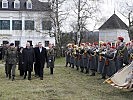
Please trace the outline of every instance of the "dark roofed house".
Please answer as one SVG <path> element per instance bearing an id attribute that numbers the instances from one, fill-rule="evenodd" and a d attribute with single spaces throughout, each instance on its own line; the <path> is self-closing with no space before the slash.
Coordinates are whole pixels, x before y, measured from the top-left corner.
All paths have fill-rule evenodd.
<path id="1" fill-rule="evenodd" d="M 0 39 L 1 37 L 0 44 L 5 43 L 5 41 L 14 42 L 16 45 L 25 46 L 26 41 L 30 41 L 32 45 L 34 45 L 38 42 L 42 42 L 44 45 L 45 47 L 48 42 L 55 44 L 55 40 L 54 37 L 50 37 L 47 33 L 50 33 L 48 32 L 52 31 L 52 20 L 51 20 L 49 15 L 52 11 L 52 10 L 49 3 L 47 2 L 42 2 L 38 0 L 0 0 Z"/>
<path id="2" fill-rule="evenodd" d="M 125 38 L 124 41 L 127 42 L 129 41 L 128 26 L 115 14 L 113 14 L 99 29 L 99 41 L 110 42 L 114 43 L 113 44 L 117 41 L 117 37 L 121 36 Z"/>

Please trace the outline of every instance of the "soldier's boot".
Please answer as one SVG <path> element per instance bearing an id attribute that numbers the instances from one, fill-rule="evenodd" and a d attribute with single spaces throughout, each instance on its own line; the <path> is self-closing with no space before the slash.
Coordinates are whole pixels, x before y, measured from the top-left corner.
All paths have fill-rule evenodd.
<path id="1" fill-rule="evenodd" d="M 91 76 L 95 76 L 95 73 L 94 72 L 89 75 Z"/>
<path id="2" fill-rule="evenodd" d="M 77 70 L 79 70 L 79 67 L 76 65 Z"/>
<path id="3" fill-rule="evenodd" d="M 8 73 L 6 73 L 6 78 L 8 78 Z"/>
<path id="4" fill-rule="evenodd" d="M 71 67 L 71 63 L 70 66 L 68 67 Z"/>
<path id="5" fill-rule="evenodd" d="M 104 77 L 103 75 L 101 79 L 106 79 L 105 75 Z"/>
<path id="6" fill-rule="evenodd" d="M 85 74 L 88 74 L 89 72 L 87 68 Z"/>
<path id="7" fill-rule="evenodd" d="M 15 79 L 15 75 L 12 76 L 12 81 L 16 80 Z"/>
<path id="8" fill-rule="evenodd" d="M 50 73 L 52 76 L 53 72 L 53 68 L 50 68 Z"/>
<path id="9" fill-rule="evenodd" d="M 65 67 L 69 66 L 68 65 L 68 63 L 66 63 Z"/>
<path id="10" fill-rule="evenodd" d="M 72 68 L 74 68 L 74 64 L 72 64 Z"/>
<path id="11" fill-rule="evenodd" d="M 11 75 L 9 75 L 9 79 L 11 79 Z"/>
<path id="12" fill-rule="evenodd" d="M 24 75 L 24 79 L 26 79 L 26 75 Z"/>
<path id="13" fill-rule="evenodd" d="M 84 69 L 82 67 L 81 70 L 82 74 L 84 71 Z"/>

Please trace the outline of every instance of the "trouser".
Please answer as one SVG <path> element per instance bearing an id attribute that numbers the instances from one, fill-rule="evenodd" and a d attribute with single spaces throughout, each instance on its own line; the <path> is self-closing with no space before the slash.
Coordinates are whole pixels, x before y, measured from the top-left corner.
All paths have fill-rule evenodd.
<path id="1" fill-rule="evenodd" d="M 8 75 L 8 63 L 6 61 L 5 68 L 5 73 L 7 77 Z"/>
<path id="2" fill-rule="evenodd" d="M 11 74 L 13 76 L 15 76 L 15 72 L 16 66 L 15 64 L 9 64 L 8 67 L 8 73 L 10 78 Z"/>
<path id="3" fill-rule="evenodd" d="M 43 76 L 44 70 L 43 72 L 44 67 L 44 63 L 37 63 L 37 72 L 39 76 L 39 77 L 43 77 Z"/>
<path id="4" fill-rule="evenodd" d="M 38 68 L 36 63 L 35 62 L 34 67 L 35 75 L 39 75 L 39 73 Z"/>
<path id="5" fill-rule="evenodd" d="M 28 72 L 28 79 L 32 78 L 31 77 L 31 71 L 29 71 L 25 71 L 24 74 L 24 78 L 26 78 L 27 74 L 27 72 Z"/>
<path id="6" fill-rule="evenodd" d="M 50 74 L 53 74 L 53 68 L 50 68 Z"/>
<path id="7" fill-rule="evenodd" d="M 102 77 L 106 77 L 107 73 L 107 67 L 109 66 L 104 66 L 102 72 Z"/>
<path id="8" fill-rule="evenodd" d="M 24 70 L 20 70 L 20 76 L 23 76 L 24 74 Z"/>

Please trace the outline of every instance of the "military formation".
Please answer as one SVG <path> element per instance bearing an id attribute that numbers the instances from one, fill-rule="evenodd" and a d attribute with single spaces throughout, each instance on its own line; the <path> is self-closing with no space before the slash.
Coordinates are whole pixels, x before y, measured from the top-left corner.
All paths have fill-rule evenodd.
<path id="1" fill-rule="evenodd" d="M 55 54 L 53 46 L 53 44 L 49 44 L 49 49 L 47 49 L 43 47 L 41 42 L 40 42 L 33 48 L 28 41 L 26 44 L 26 46 L 25 48 L 21 47 L 15 47 L 14 43 L 9 43 L 9 42 L 3 46 L 2 49 L 2 58 L 5 65 L 5 76 L 13 81 L 15 80 L 16 73 L 15 75 L 16 68 L 18 65 L 18 69 L 21 77 L 23 77 L 25 80 L 28 75 L 28 80 L 31 80 L 31 74 L 34 70 L 35 76 L 35 77 L 39 77 L 41 81 L 42 79 L 43 81 L 44 69 L 46 63 L 47 68 L 50 68 L 50 74 L 53 74 L 54 64 L 55 58 Z"/>
<path id="2" fill-rule="evenodd" d="M 133 59 L 133 41 L 131 41 L 128 43 L 124 43 L 124 38 L 122 37 L 118 37 L 117 42 L 115 45 L 113 45 L 109 42 L 107 43 L 102 42 L 98 43 L 96 42 L 92 43 L 92 44 L 88 42 L 86 43 L 81 43 L 80 46 L 70 43 L 67 45 L 67 49 L 65 53 L 66 53 L 66 67 L 68 66 L 76 69 L 83 73 L 88 74 L 91 76 L 95 76 L 96 74 L 97 73 L 101 75 L 101 79 L 105 79 L 109 77 L 110 77 L 121 69 L 125 66 L 131 63 Z"/>

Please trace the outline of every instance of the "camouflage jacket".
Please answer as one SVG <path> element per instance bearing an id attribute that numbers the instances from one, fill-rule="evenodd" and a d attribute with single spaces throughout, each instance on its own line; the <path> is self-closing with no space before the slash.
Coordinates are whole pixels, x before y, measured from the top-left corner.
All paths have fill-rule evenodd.
<path id="1" fill-rule="evenodd" d="M 16 48 L 8 48 L 6 52 L 5 53 L 5 62 L 6 60 L 8 64 L 17 64 L 18 60 L 18 53 Z"/>

